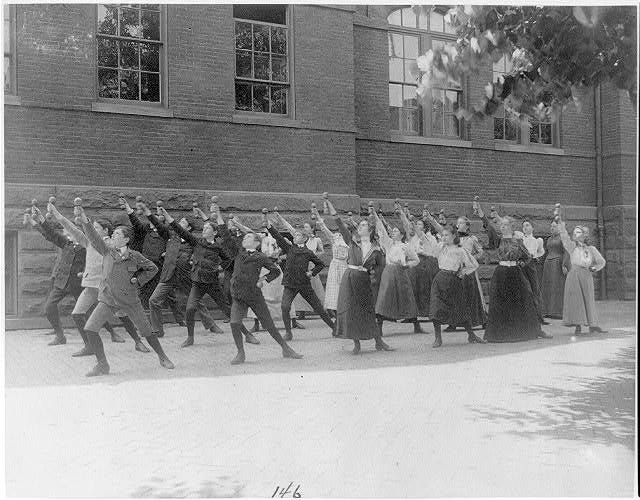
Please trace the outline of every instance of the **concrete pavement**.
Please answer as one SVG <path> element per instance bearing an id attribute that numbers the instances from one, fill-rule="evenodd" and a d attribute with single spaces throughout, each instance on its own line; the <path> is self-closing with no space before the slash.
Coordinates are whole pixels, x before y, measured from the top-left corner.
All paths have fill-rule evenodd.
<path id="1" fill-rule="evenodd" d="M 598 303 L 603 326 L 611 332 L 571 340 L 571 331 L 555 322 L 547 329 L 555 338 L 515 344 L 469 345 L 463 332 L 446 334 L 444 348 L 432 350 L 433 335 L 408 335 L 412 325 L 385 325 L 386 340 L 398 351 L 380 354 L 364 343 L 365 353 L 354 358 L 349 341 L 333 339 L 319 320 L 306 321 L 307 330 L 294 330 L 293 347 L 306 356 L 303 360 L 283 360 L 277 345 L 264 332 L 258 335 L 262 345 L 247 347 L 248 364 L 230 367 L 234 351 L 231 335 L 196 335 L 196 346 L 179 349 L 185 329 L 169 327 L 163 342 L 177 369 L 161 370 L 154 355 L 134 352 L 132 342 L 112 344 L 103 336 L 113 374 L 92 380 L 83 376 L 94 361 L 69 357 L 81 342 L 77 334 L 69 336 L 68 346 L 46 347 L 49 338 L 34 330 L 6 333 L 6 491 L 9 496 L 85 497 L 171 497 L 271 496 L 277 487 L 298 486 L 301 497 L 576 496 L 631 496 L 634 487 L 635 387 L 636 328 L 635 303 Z"/>

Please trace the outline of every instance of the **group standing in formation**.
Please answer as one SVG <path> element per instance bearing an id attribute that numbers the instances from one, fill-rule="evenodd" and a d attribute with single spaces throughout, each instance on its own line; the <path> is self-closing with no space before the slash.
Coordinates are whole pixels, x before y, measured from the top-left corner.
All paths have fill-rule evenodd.
<path id="1" fill-rule="evenodd" d="M 79 197 L 74 200 L 74 221 L 61 214 L 50 197 L 45 218 L 33 200 L 31 209 L 25 210 L 25 220 L 61 250 L 52 275 L 52 287 L 44 310 L 56 334 L 50 345 L 66 344 L 57 305 L 68 294 L 77 300 L 71 315 L 85 345 L 73 357 L 96 356 L 97 363 L 87 376 L 106 375 L 110 369 L 99 332 L 105 326 L 113 342 L 125 342 L 112 328 L 117 318 L 134 342 L 137 352 L 150 352 L 141 338 L 154 350 L 163 368 L 175 368 L 158 340 L 164 336 L 162 308 L 168 305 L 177 323 L 187 328 L 183 349 L 194 344 L 196 312 L 207 331 L 222 333 L 202 300 L 208 295 L 228 320 L 238 355 L 230 362 L 237 365 L 246 361 L 244 343 L 260 344 L 253 334 L 264 328 L 281 347 L 284 358 L 303 358 L 287 343 L 293 340 L 292 327 L 304 328 L 296 321 L 295 314 L 314 311 L 337 338 L 352 339 L 354 355 L 361 351 L 361 341 L 374 339 L 378 351 L 395 350 L 383 340 L 384 321 L 400 321 L 413 324 L 413 333 L 424 334 L 420 318 L 427 318 L 434 324 L 434 348 L 442 347 L 442 332 L 465 328 L 469 343 L 510 342 L 552 337 L 541 329 L 547 318 L 560 318 L 579 335 L 584 325 L 592 332 L 602 332 L 596 316 L 593 275 L 605 266 L 605 260 L 595 247 L 588 244 L 588 227 L 575 226 L 570 236 L 557 204 L 545 249 L 543 239 L 534 237 L 532 224 L 525 220 L 517 231 L 513 218 L 498 215 L 494 208 L 488 218 L 475 198 L 472 211 L 482 220 L 499 261 L 491 278 L 487 306 L 477 270 L 484 250 L 477 236 L 470 233 L 470 219 L 460 215 L 453 226 L 441 213 L 437 220 L 425 207 L 419 219 L 396 199 L 393 210 L 401 224 L 394 226 L 369 202 L 368 214 L 357 221 L 350 212 L 346 218 L 339 216 L 327 194 L 323 193 L 323 215 L 312 203 L 311 220 L 298 230 L 276 211 L 262 210 L 262 228 L 253 230 L 231 215 L 225 219 L 214 195 L 208 215 L 194 203 L 193 215 L 175 219 L 158 200 L 154 213 L 139 196 L 134 210 L 121 192 L 118 198 L 129 224 L 115 226 L 107 218 L 88 219 Z M 326 266 L 319 256 L 325 252 L 318 229 L 330 245 L 332 256 L 324 289 L 319 274 Z M 187 296 L 185 312 L 180 308 L 177 293 Z M 250 332 L 242 322 L 249 315 L 255 322 Z M 274 321 L 283 321 L 285 332 L 282 336 Z M 483 339 L 474 333 L 474 328 L 485 329 Z M 200 235 L 193 232 L 200 220 Z"/>

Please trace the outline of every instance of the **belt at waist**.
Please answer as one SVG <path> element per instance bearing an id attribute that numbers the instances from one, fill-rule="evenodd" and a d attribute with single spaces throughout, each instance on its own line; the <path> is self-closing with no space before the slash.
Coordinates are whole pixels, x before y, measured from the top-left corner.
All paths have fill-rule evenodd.
<path id="1" fill-rule="evenodd" d="M 499 261 L 499 265 L 501 266 L 508 267 L 513 267 L 517 265 L 517 262 L 515 261 Z"/>
<path id="2" fill-rule="evenodd" d="M 350 269 L 359 271 L 368 272 L 367 269 L 362 266 L 357 266 L 349 264 L 347 267 Z"/>
<path id="3" fill-rule="evenodd" d="M 440 269 L 439 272 L 450 274 L 452 274 L 457 275 L 458 271 L 444 269 Z"/>

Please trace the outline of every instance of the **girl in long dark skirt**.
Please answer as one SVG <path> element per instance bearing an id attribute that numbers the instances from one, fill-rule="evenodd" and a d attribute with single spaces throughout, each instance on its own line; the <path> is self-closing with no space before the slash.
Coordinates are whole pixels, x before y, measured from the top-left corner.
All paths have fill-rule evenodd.
<path id="1" fill-rule="evenodd" d="M 380 287 L 376 303 L 375 310 L 378 317 L 378 324 L 381 331 L 384 318 L 393 320 L 406 319 L 414 322 L 414 330 L 419 327 L 415 297 L 407 269 L 419 263 L 418 257 L 408 245 L 402 241 L 402 234 L 398 228 L 392 228 L 390 237 L 382 221 L 374 210 L 373 215 L 381 244 L 385 251 L 385 267 L 381 276 Z"/>
<path id="2" fill-rule="evenodd" d="M 368 220 L 364 219 L 358 224 L 356 234 L 352 235 L 336 212 L 330 207 L 330 214 L 334 217 L 345 242 L 349 245 L 348 266 L 342 278 L 338 295 L 337 312 L 336 335 L 352 339 L 354 343 L 353 354 L 358 354 L 361 349 L 360 340 L 375 339 L 375 348 L 380 351 L 389 351 L 394 350 L 382 340 L 381 333 L 376 322 L 375 307 L 381 276 L 385 262 L 383 253 L 375 238 L 374 228 L 370 226 Z"/>
<path id="3" fill-rule="evenodd" d="M 468 343 L 486 343 L 472 332 L 471 315 L 465 300 L 462 277 L 474 273 L 478 267 L 478 262 L 463 248 L 459 246 L 455 238 L 455 230 L 450 227 L 443 227 L 429 215 L 428 218 L 430 223 L 438 230 L 442 241 L 438 253 L 439 271 L 432 283 L 430 309 L 430 316 L 434 326 L 435 334 L 434 349 L 442 346 L 441 326 L 443 323 L 453 325 L 463 325 L 468 334 Z"/>
<path id="4" fill-rule="evenodd" d="M 511 218 L 505 217 L 500 220 L 499 228 L 501 235 L 498 251 L 499 264 L 496 268 L 491 279 L 490 288 L 489 312 L 484 339 L 490 342 L 513 342 L 530 340 L 538 338 L 551 338 L 551 336 L 542 331 L 536 308 L 534 296 L 531 285 L 522 268 L 532 259 L 521 238 L 514 238 Z"/>
<path id="5" fill-rule="evenodd" d="M 400 215 L 406 234 L 411 234 L 408 241 L 408 245 L 417 255 L 419 259 L 418 265 L 409 268 L 408 272 L 414 293 L 417 309 L 418 317 L 429 317 L 430 299 L 431 284 L 438 271 L 437 255 L 439 246 L 438 242 L 435 237 L 429 232 L 425 232 L 425 221 L 417 220 L 413 225 L 402 211 Z M 414 327 L 414 333 L 427 333 L 421 328 L 420 323 L 415 322 Z"/>
<path id="6" fill-rule="evenodd" d="M 546 246 L 547 255 L 544 264 L 542 276 L 542 292 L 543 316 L 556 319 L 562 319 L 563 313 L 563 302 L 566 276 L 570 267 L 570 260 L 568 252 L 564 248 L 562 242 L 558 225 L 556 221 L 552 221 L 550 226 L 551 236 L 547 239 Z"/>

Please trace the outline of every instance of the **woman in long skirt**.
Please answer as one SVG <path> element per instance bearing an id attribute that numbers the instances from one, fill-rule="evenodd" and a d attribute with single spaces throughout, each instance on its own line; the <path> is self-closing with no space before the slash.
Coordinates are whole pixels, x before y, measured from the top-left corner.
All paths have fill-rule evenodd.
<path id="1" fill-rule="evenodd" d="M 404 319 L 411 320 L 414 324 L 414 329 L 420 328 L 417 319 L 417 310 L 415 298 L 408 272 L 408 268 L 417 265 L 419 261 L 417 256 L 407 244 L 402 242 L 402 234 L 398 228 L 393 228 L 390 237 L 385 226 L 375 211 L 372 211 L 381 245 L 385 252 L 385 258 L 386 264 L 381 277 L 380 286 L 375 308 L 378 319 L 378 324 L 381 331 L 384 319 L 397 320 Z"/>
<path id="2" fill-rule="evenodd" d="M 331 210 L 331 215 L 335 217 L 339 229 L 345 241 L 349 246 L 348 267 L 342 278 L 339 291 L 337 306 L 336 335 L 354 340 L 353 354 L 359 354 L 361 347 L 361 340 L 375 339 L 376 350 L 383 351 L 389 351 L 394 350 L 383 341 L 376 322 L 375 305 L 377 298 L 380 279 L 385 263 L 384 256 L 380 247 L 376 241 L 374 227 L 365 219 L 359 222 L 356 234 L 352 235 L 340 218 L 336 216 L 335 210 Z"/>
<path id="3" fill-rule="evenodd" d="M 432 283 L 430 302 L 430 316 L 434 326 L 435 334 L 435 340 L 432 347 L 437 348 L 442 346 L 441 324 L 463 325 L 468 335 L 468 343 L 485 343 L 485 341 L 476 336 L 472 329 L 470 311 L 466 304 L 462 279 L 466 275 L 474 273 L 479 266 L 477 262 L 468 251 L 460 246 L 456 236 L 456 230 L 449 226 L 443 227 L 427 213 L 428 220 L 441 236 L 441 242 L 438 252 L 438 260 L 439 270 Z"/>
<path id="4" fill-rule="evenodd" d="M 408 218 L 402 211 L 400 215 L 406 234 L 412 234 L 407 243 L 417 255 L 419 259 L 418 265 L 409 268 L 408 273 L 412 286 L 416 303 L 418 317 L 429 317 L 430 297 L 431 284 L 438 271 L 438 262 L 436 256 L 438 252 L 439 246 L 437 239 L 431 233 L 425 231 L 426 224 L 424 220 L 418 220 L 412 225 Z M 419 322 L 415 322 L 414 327 L 414 333 L 427 333 L 422 330 Z"/>
<path id="5" fill-rule="evenodd" d="M 536 308 L 534 296 L 530 283 L 523 270 L 523 266 L 527 264 L 531 257 L 521 238 L 514 237 L 512 226 L 512 221 L 509 217 L 505 217 L 500 220 L 499 226 L 501 235 L 498 251 L 499 264 L 496 268 L 490 282 L 490 294 L 488 319 L 484 339 L 489 342 L 513 342 L 530 340 L 538 338 L 551 338 L 551 336 L 542 331 Z"/>
<path id="6" fill-rule="evenodd" d="M 571 269 L 568 273 L 565 284 L 563 307 L 563 325 L 575 327 L 575 334 L 580 334 L 582 325 L 589 326 L 589 332 L 605 333 L 598 325 L 598 319 L 595 304 L 593 273 L 600 271 L 606 265 L 606 261 L 595 247 L 584 243 L 589 230 L 583 226 L 575 226 L 572 239 L 567 232 L 565 224 L 562 220 L 559 224 L 560 236 L 564 247 L 571 257 Z"/>
<path id="7" fill-rule="evenodd" d="M 569 253 L 564 250 L 557 222 L 553 221 L 550 226 L 551 235 L 546 242 L 546 250 L 547 254 L 544 263 L 542 277 L 541 293 L 542 297 L 543 316 L 555 319 L 562 319 L 563 315 L 563 306 L 565 283 L 566 276 L 570 267 Z"/>
<path id="8" fill-rule="evenodd" d="M 331 314 L 335 315 L 337 307 L 339 289 L 342 278 L 347 268 L 347 260 L 349 251 L 349 247 L 345 242 L 341 232 L 332 233 L 326 225 L 323 219 L 316 210 L 316 218 L 318 226 L 326 237 L 328 241 L 332 241 L 332 253 L 333 257 L 329 265 L 327 277 L 324 304 L 325 309 Z M 327 206 L 332 202 L 326 200 Z"/>
<path id="9" fill-rule="evenodd" d="M 531 259 L 524 268 L 525 275 L 529 281 L 533 292 L 536 305 L 536 309 L 539 319 L 542 324 L 548 324 L 544 319 L 543 315 L 542 296 L 541 284 L 542 278 L 542 259 L 544 255 L 544 243 L 542 238 L 536 238 L 533 234 L 533 226 L 530 221 L 525 219 L 522 223 L 522 231 L 523 233 L 522 240 L 530 255 Z"/>
<path id="10" fill-rule="evenodd" d="M 469 310 L 469 315 L 472 326 L 486 326 L 487 310 L 481 285 L 477 271 L 463 276 L 462 280 L 462 284 L 464 292 L 465 302 Z M 468 251 L 471 256 L 476 260 L 483 255 L 483 249 L 477 237 L 469 233 L 470 223 L 468 217 L 458 217 L 456 225 L 457 237 L 459 238 L 461 247 Z M 450 331 L 452 327 L 461 326 L 463 325 L 451 325 L 446 331 Z"/>

